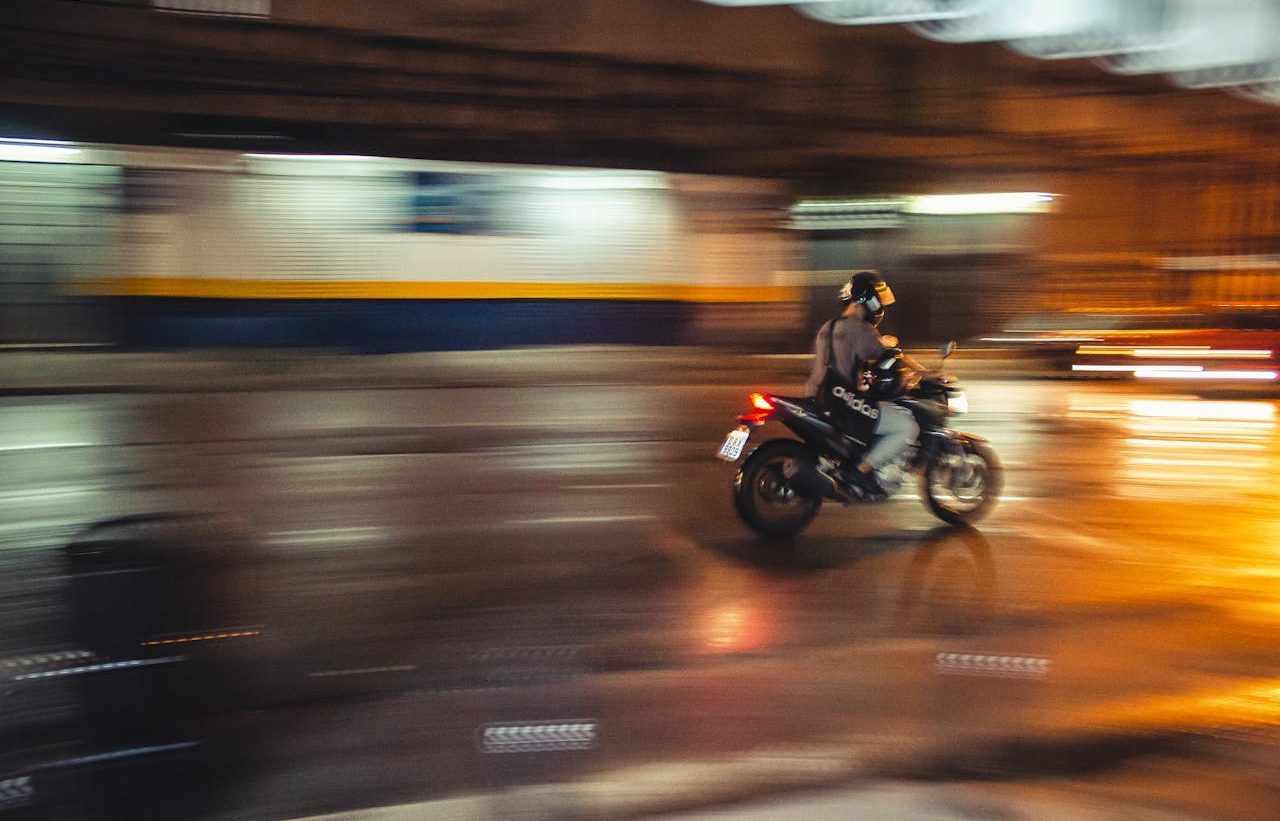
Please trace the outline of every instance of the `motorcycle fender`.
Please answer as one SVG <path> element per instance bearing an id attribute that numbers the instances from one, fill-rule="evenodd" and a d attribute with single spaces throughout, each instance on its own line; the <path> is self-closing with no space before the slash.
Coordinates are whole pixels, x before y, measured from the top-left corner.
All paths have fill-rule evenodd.
<path id="1" fill-rule="evenodd" d="M 950 436 L 956 441 L 962 444 L 967 444 L 973 442 L 986 443 L 990 440 L 982 436 L 965 432 L 957 431 L 950 431 Z"/>
<path id="2" fill-rule="evenodd" d="M 944 428 L 945 429 L 931 431 L 929 437 L 921 436 L 918 464 L 923 465 L 935 458 L 940 451 L 955 447 L 963 451 L 968 450 L 973 443 L 987 441 L 984 437 Z"/>

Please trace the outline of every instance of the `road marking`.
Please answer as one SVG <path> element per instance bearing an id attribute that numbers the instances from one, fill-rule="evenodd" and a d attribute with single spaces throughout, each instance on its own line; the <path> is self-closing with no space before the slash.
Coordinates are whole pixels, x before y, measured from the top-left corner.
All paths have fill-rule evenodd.
<path id="1" fill-rule="evenodd" d="M 648 514 L 635 514 L 629 515 L 573 516 L 560 516 L 526 519 L 519 519 L 509 520 L 500 524 L 507 526 L 550 525 L 601 523 L 613 523 L 635 521 L 646 521 L 658 518 L 657 516 Z"/>
<path id="2" fill-rule="evenodd" d="M 95 446 L 96 443 L 90 442 L 58 442 L 54 443 L 29 445 L 10 445 L 0 446 L 0 453 L 35 451 L 42 450 L 87 447 Z"/>
<path id="3" fill-rule="evenodd" d="M 37 499 L 62 497 L 97 492 L 105 489 L 105 485 L 68 485 L 52 487 L 39 490 L 21 491 L 0 491 L 0 503 L 6 502 L 29 501 Z"/>
<path id="4" fill-rule="evenodd" d="M 34 350 L 54 348 L 60 349 L 81 348 L 95 348 L 108 347 L 113 343 L 69 342 L 62 342 L 60 343 L 10 343 L 0 344 L 0 349 L 9 350 Z"/>
<path id="5" fill-rule="evenodd" d="M 1014 496 L 999 496 L 997 502 L 1026 501 L 1037 501 L 1048 497 Z M 899 493 L 890 497 L 891 500 L 902 500 L 923 501 L 919 495 L 915 494 Z"/>
<path id="6" fill-rule="evenodd" d="M 344 543 L 374 541 L 384 537 L 390 533 L 389 529 L 381 527 L 349 527 L 347 528 L 326 528 L 290 531 L 282 531 L 271 534 L 264 540 L 268 545 L 299 545 Z"/>
<path id="7" fill-rule="evenodd" d="M 130 660 L 86 665 L 77 667 L 67 667 L 39 672 L 19 674 L 12 677 L 13 681 L 23 681 L 66 677 L 92 673 L 106 672 L 170 664 L 183 660 L 182 656 L 169 656 L 153 659 Z"/>
<path id="8" fill-rule="evenodd" d="M 481 737 L 481 748 L 486 754 L 504 754 L 580 750 L 588 750 L 594 746 L 596 737 L 596 722 L 592 719 L 577 719 L 553 723 L 533 722 L 520 722 L 502 725 L 496 724 L 484 725 Z"/>
<path id="9" fill-rule="evenodd" d="M 935 657 L 935 669 L 939 674 L 952 675 L 988 676 L 1025 678 L 1042 678 L 1048 674 L 1052 662 L 1046 658 L 1011 655 L 994 655 L 947 653 L 937 653 Z"/>
<path id="10" fill-rule="evenodd" d="M 586 491 L 597 490 L 619 490 L 642 489 L 654 489 L 658 488 L 671 487 L 671 483 L 633 483 L 629 484 L 609 484 L 587 485 L 565 485 L 560 488 L 563 490 Z"/>
<path id="11" fill-rule="evenodd" d="M 396 672 L 405 672 L 417 669 L 418 665 L 393 665 L 377 667 L 321 671 L 308 673 L 308 678 L 320 678 L 378 674 Z"/>

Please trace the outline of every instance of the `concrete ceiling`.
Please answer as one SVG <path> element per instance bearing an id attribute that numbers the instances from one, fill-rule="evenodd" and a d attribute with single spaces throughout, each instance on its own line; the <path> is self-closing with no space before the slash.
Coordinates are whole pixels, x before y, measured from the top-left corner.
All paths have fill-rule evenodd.
<path id="1" fill-rule="evenodd" d="M 564 0 L 536 4 L 521 0 L 368 0 L 356 3 L 274 0 L 271 19 L 210 18 L 157 12 L 137 0 L 95 3 L 60 0 L 5 0 L 0 18 L 0 132 L 104 141 L 355 152 L 438 158 L 647 168 L 793 178 L 815 192 L 928 186 L 943 177 L 960 185 L 992 175 L 1155 163 L 1248 168 L 1278 159 L 1274 142 L 1280 111 L 1213 92 L 1176 90 L 1157 78 L 1113 78 L 1086 61 L 1044 63 L 1017 56 L 997 45 L 948 46 L 924 41 L 896 27 L 850 28 L 822 25 L 785 8 L 723 9 L 690 0 Z"/>

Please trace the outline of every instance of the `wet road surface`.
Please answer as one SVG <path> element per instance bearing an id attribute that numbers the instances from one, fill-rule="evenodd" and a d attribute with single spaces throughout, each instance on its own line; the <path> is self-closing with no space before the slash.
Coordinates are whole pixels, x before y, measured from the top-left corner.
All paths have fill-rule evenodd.
<path id="1" fill-rule="evenodd" d="M 1276 628 L 1280 620 L 1280 411 L 1274 401 L 1195 397 L 1084 383 L 991 381 L 969 384 L 972 413 L 957 426 L 990 438 L 1006 467 L 1006 500 L 975 532 L 941 528 L 909 488 L 882 506 L 845 508 L 830 503 L 805 535 L 787 548 L 756 539 L 736 520 L 728 496 L 734 468 L 711 457 L 752 386 L 584 386 L 433 390 L 335 390 L 11 398 L 0 401 L 0 655 L 12 670 L 86 646 L 62 547 L 95 520 L 131 514 L 198 511 L 235 538 L 235 572 L 208 582 L 205 645 L 223 647 L 233 673 L 217 682 L 248 696 L 201 727 L 234 762 L 198 805 L 204 818 L 291 818 L 772 747 L 873 739 L 945 748 L 1012 733 L 1047 737 L 1085 721 L 1120 725 L 1183 700 L 1253 692 L 1250 722 L 1206 714 L 1200 736 L 1227 749 L 1243 734 L 1268 745 L 1280 713 Z M 61 678 L 18 680 L 10 671 L 5 716 L 13 743 L 0 768 L 9 771 L 86 756 L 84 695 Z M 58 817 L 93 817 L 99 801 L 81 796 Z M 195 632 L 150 637 L 184 655 Z"/>

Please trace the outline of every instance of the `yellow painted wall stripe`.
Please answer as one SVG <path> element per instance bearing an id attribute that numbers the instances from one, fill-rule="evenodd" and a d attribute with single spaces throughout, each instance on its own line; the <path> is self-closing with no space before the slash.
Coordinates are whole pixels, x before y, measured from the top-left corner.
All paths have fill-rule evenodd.
<path id="1" fill-rule="evenodd" d="M 289 280 L 262 280 L 179 277 L 111 277 L 82 281 L 75 289 L 77 293 L 106 296 L 175 297 L 222 299 L 411 299 L 434 300 L 538 299 L 555 300 L 644 300 L 707 303 L 771 303 L 800 301 L 803 296 L 799 288 L 788 286 L 714 286 L 678 284 L 437 281 Z"/>

